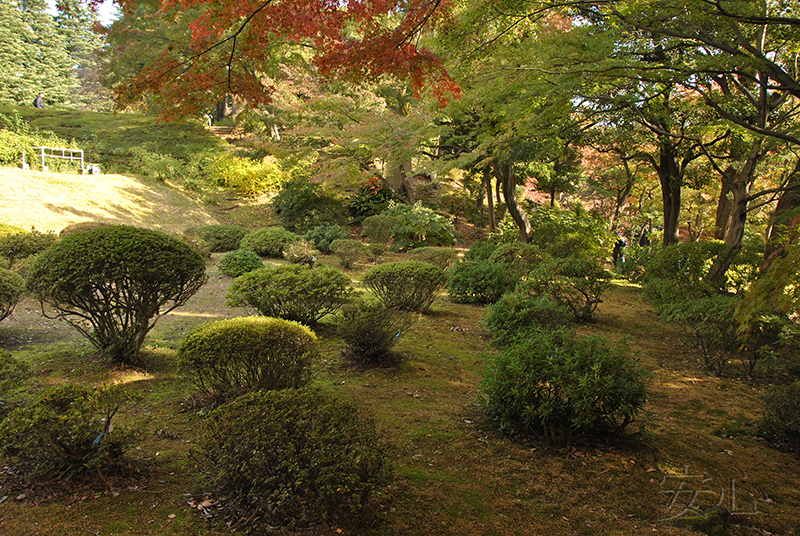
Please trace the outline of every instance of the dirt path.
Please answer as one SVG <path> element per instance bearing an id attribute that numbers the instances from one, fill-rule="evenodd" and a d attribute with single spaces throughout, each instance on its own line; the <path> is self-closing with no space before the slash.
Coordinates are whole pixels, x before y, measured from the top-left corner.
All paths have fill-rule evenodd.
<path id="1" fill-rule="evenodd" d="M 179 233 L 190 227 L 216 223 L 216 219 L 193 200 L 178 190 L 160 182 L 121 175 L 87 175 L 47 173 L 9 168 L 0 168 L 0 179 L 2 186 L 0 197 L 0 222 L 27 229 L 33 227 L 41 231 L 59 231 L 70 224 L 86 221 L 98 221 L 112 223 L 121 223 L 159 229 L 169 233 Z"/>

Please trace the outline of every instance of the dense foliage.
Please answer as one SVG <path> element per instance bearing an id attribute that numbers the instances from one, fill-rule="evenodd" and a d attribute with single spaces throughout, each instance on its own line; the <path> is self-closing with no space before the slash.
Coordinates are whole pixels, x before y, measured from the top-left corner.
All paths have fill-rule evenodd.
<path id="1" fill-rule="evenodd" d="M 365 288 L 382 302 L 385 307 L 413 311 L 424 311 L 429 308 L 440 288 L 445 284 L 447 277 L 444 271 L 430 264 L 416 261 L 400 261 L 377 265 L 366 272 L 361 280 Z"/>
<path id="2" fill-rule="evenodd" d="M 457 262 L 450 270 L 447 285 L 447 292 L 457 302 L 481 304 L 487 304 L 494 303 L 507 292 L 513 290 L 518 281 L 518 277 L 503 266 L 497 263 L 484 260 L 478 261 Z"/>
<path id="3" fill-rule="evenodd" d="M 431 264 L 445 270 L 456 260 L 458 253 L 455 249 L 443 247 L 421 247 L 410 250 L 411 259 Z"/>
<path id="4" fill-rule="evenodd" d="M 332 253 L 331 245 L 335 240 L 342 239 L 346 239 L 350 237 L 349 230 L 340 225 L 334 224 L 322 224 L 311 228 L 303 234 L 303 238 L 311 243 L 323 253 Z"/>
<path id="5" fill-rule="evenodd" d="M 261 315 L 297 321 L 307 325 L 314 325 L 325 315 L 336 312 L 341 306 L 350 301 L 353 291 L 350 279 L 343 273 L 329 266 L 321 265 L 312 269 L 301 265 L 292 264 L 273 267 L 268 267 L 244 274 L 233 281 L 228 294 L 228 301 L 230 306 L 240 306 L 258 311 Z"/>
<path id="6" fill-rule="evenodd" d="M 206 280 L 204 259 L 184 243 L 161 232 L 121 225 L 98 228 L 65 237 L 39 255 L 27 278 L 27 289 L 42 303 L 51 306 L 53 317 L 65 320 L 85 336 L 104 355 L 113 361 L 121 363 L 137 363 L 145 337 L 159 317 L 181 306 L 200 289 Z"/>
<path id="7" fill-rule="evenodd" d="M 529 274 L 527 280 L 521 284 L 522 288 L 534 296 L 545 296 L 561 304 L 570 310 L 577 322 L 584 322 L 591 321 L 603 294 L 610 286 L 610 275 L 596 259 L 576 256 L 564 258 L 556 258 L 543 263 Z"/>
<path id="8" fill-rule="evenodd" d="M 552 445 L 571 445 L 578 441 L 595 440 L 622 433 L 643 407 L 647 394 L 647 375 L 630 356 L 624 343 L 610 347 L 602 337 L 594 336 L 580 337 L 567 330 L 533 330 L 523 339 L 499 354 L 489 356 L 481 388 L 484 398 L 484 405 L 491 419 L 504 431 L 515 436 L 538 438 Z"/>
<path id="9" fill-rule="evenodd" d="M 23 278 L 16 273 L 0 267 L 0 321 L 9 316 L 13 311 L 25 287 L 25 282 Z"/>
<path id="10" fill-rule="evenodd" d="M 196 235 L 205 242 L 210 252 L 226 252 L 240 249 L 240 244 L 242 239 L 248 232 L 245 228 L 236 225 L 218 224 L 214 224 L 201 227 L 196 230 Z"/>
<path id="11" fill-rule="evenodd" d="M 337 332 L 347 346 L 343 352 L 343 356 L 348 362 L 362 366 L 389 366 L 397 364 L 400 360 L 400 356 L 391 350 L 398 343 L 401 337 L 414 323 L 413 318 L 406 312 L 386 308 L 377 304 L 356 303 L 346 305 L 342 308 L 340 317 L 337 324 Z"/>
<path id="12" fill-rule="evenodd" d="M 773 388 L 764 397 L 765 408 L 762 419 L 758 422 L 758 434 L 777 446 L 795 452 L 800 452 L 800 382 L 795 381 L 790 384 Z"/>
<path id="13" fill-rule="evenodd" d="M 546 331 L 564 327 L 574 322 L 574 317 L 569 309 L 565 305 L 546 296 L 535 297 L 523 290 L 505 293 L 499 300 L 488 307 L 488 311 L 481 321 L 488 334 L 492 344 L 499 347 L 508 346 L 518 339 L 524 339 L 530 331 Z"/>
<path id="14" fill-rule="evenodd" d="M 366 246 L 358 240 L 346 238 L 334 240 L 330 246 L 333 253 L 339 258 L 340 266 L 344 269 L 351 269 L 355 263 L 364 259 L 368 256 L 368 250 Z"/>
<path id="15" fill-rule="evenodd" d="M 29 232 L 6 234 L 0 238 L 0 256 L 8 261 L 10 266 L 13 267 L 15 263 L 24 259 L 42 252 L 55 243 L 58 238 L 54 232 L 47 232 L 43 233 L 33 229 Z"/>
<path id="16" fill-rule="evenodd" d="M 346 223 L 348 218 L 346 209 L 341 201 L 333 196 L 323 191 L 319 183 L 313 183 L 303 179 L 296 179 L 285 183 L 281 189 L 271 202 L 272 207 L 285 228 L 291 231 L 302 233 L 323 224 L 329 224 L 340 225 Z"/>
<path id="17" fill-rule="evenodd" d="M 402 250 L 426 246 L 451 246 L 455 244 L 457 233 L 456 229 L 448 218 L 419 203 L 412 206 L 400 203 L 392 203 L 380 215 L 392 218 L 392 237 L 395 249 Z"/>
<path id="18" fill-rule="evenodd" d="M 356 527 L 371 520 L 377 509 L 377 499 L 391 479 L 386 448 L 378 438 L 374 421 L 352 404 L 317 391 L 289 390 L 252 392 L 214 410 L 205 422 L 205 437 L 202 448 L 209 461 L 206 467 L 216 496 L 226 497 L 225 506 L 235 512 L 234 518 L 246 528 L 265 531 L 267 527 L 300 527 L 321 523 L 347 527 Z"/>
<path id="19" fill-rule="evenodd" d="M 310 329 L 295 322 L 270 317 L 247 317 L 224 320 L 203 325 L 191 332 L 181 344 L 178 351 L 179 358 L 184 367 L 190 370 L 197 386 L 217 404 L 226 403 L 250 391 L 296 388 L 307 386 L 311 378 L 311 362 L 316 354 L 316 337 Z"/>
<path id="20" fill-rule="evenodd" d="M 250 232 L 243 237 L 239 245 L 240 248 L 250 250 L 263 257 L 282 259 L 286 246 L 291 243 L 299 240 L 300 236 L 282 227 L 267 227 Z"/>
<path id="21" fill-rule="evenodd" d="M 220 273 L 235 278 L 248 272 L 265 267 L 262 260 L 256 253 L 248 249 L 236 249 L 225 254 L 220 260 L 218 267 Z"/>

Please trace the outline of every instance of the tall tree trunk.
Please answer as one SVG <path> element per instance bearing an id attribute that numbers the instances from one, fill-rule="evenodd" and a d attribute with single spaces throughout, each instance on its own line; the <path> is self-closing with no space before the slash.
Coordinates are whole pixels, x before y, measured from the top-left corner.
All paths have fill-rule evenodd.
<path id="1" fill-rule="evenodd" d="M 519 230 L 521 241 L 526 242 L 530 241 L 532 230 L 530 223 L 520 204 L 516 198 L 516 181 L 513 172 L 511 163 L 500 163 L 494 162 L 493 166 L 501 184 L 506 206 L 508 210 L 515 222 Z"/>
<path id="2" fill-rule="evenodd" d="M 769 263 L 774 254 L 782 247 L 782 239 L 788 229 L 794 221 L 793 216 L 795 211 L 800 205 L 800 173 L 795 172 L 791 174 L 787 183 L 785 191 L 782 194 L 770 219 L 769 226 L 767 232 L 764 259 L 765 264 Z"/>
<path id="3" fill-rule="evenodd" d="M 390 185 L 393 191 L 399 198 L 412 205 L 416 202 L 412 184 L 409 180 L 412 169 L 412 163 L 409 159 L 400 163 L 392 169 L 387 178 Z"/>
<path id="4" fill-rule="evenodd" d="M 486 195 L 488 214 L 488 220 L 489 230 L 493 233 L 496 229 L 495 214 L 494 199 L 492 189 L 492 179 L 491 168 L 487 165 L 483 171 L 483 181 Z"/>
<path id="5" fill-rule="evenodd" d="M 678 231 L 681 202 L 681 196 L 682 176 L 675 148 L 672 141 L 663 136 L 660 141 L 659 160 L 657 170 L 662 193 L 663 221 L 663 245 L 667 246 L 678 243 L 679 239 Z"/>
<path id="6" fill-rule="evenodd" d="M 731 192 L 731 186 L 729 178 L 730 168 L 722 174 L 721 187 L 715 218 L 715 225 L 714 238 L 721 241 L 725 238 L 733 204 L 729 196 Z"/>

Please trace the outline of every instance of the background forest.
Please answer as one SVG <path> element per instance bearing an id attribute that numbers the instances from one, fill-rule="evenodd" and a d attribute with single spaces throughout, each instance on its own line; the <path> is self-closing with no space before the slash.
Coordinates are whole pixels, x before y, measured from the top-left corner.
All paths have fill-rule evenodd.
<path id="1" fill-rule="evenodd" d="M 373 534 L 670 533 L 681 527 L 710 534 L 796 534 L 799 504 L 794 496 L 800 447 L 798 332 L 798 234 L 800 163 L 799 5 L 791 0 L 613 0 L 609 2 L 452 1 L 121 1 L 114 19 L 102 24 L 92 3 L 0 0 L 0 164 L 28 168 L 31 200 L 53 184 L 46 171 L 59 172 L 63 205 L 80 189 L 110 190 L 120 174 L 136 182 L 104 213 L 98 205 L 64 210 L 51 227 L 38 227 L 24 206 L 8 215 L 0 240 L 2 358 L 0 448 L 7 462 L 0 495 L 1 529 L 25 535 L 38 519 L 55 533 L 80 527 L 77 518 L 58 521 L 57 505 L 78 505 L 85 519 L 96 515 L 88 497 L 103 500 L 106 511 L 130 511 L 90 526 L 105 532 L 148 533 L 145 507 L 120 507 L 115 498 L 170 481 L 157 502 L 191 508 L 159 529 L 187 535 L 209 520 L 213 531 Z M 128 309 L 111 319 L 57 285 L 77 273 L 90 273 L 99 254 L 79 256 L 100 244 L 113 263 L 147 275 L 145 286 L 166 300 L 145 314 L 141 290 L 123 299 L 119 273 L 95 273 Z M 73 162 L 50 160 L 42 171 L 38 146 L 82 148 L 88 164 L 77 176 Z M 31 438 L 57 421 L 61 406 L 84 407 L 74 427 Z M 40 305 L 67 346 L 38 331 L 25 346 L 20 329 L 39 329 Z M 145 440 L 121 426 L 112 440 L 111 418 L 129 426 L 146 414 Z M 154 199 L 178 219 L 135 215 Z M 324 434 L 288 429 L 287 422 L 327 422 Z M 171 236 L 129 235 L 117 222 L 164 231 Z M 694 477 L 726 484 L 678 493 Z M 52 443 L 59 445 L 47 461 L 28 454 Z M 249 354 L 261 339 L 280 350 Z M 9 196 L 21 176 L 8 168 Z M 140 184 L 154 195 L 127 198 Z M 100 170 L 90 187 L 77 178 Z M 140 259 L 158 267 L 163 286 Z M 45 109 L 31 106 L 42 91 Z M 148 257 L 154 249 L 176 257 Z"/>

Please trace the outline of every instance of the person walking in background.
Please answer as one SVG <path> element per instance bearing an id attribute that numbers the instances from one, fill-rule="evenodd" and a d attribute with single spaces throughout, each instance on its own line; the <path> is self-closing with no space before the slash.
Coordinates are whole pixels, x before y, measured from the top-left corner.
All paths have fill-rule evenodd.
<path id="1" fill-rule="evenodd" d="M 32 105 L 36 108 L 43 109 L 45 108 L 44 102 L 43 93 L 40 92 L 38 96 L 34 101 Z"/>

